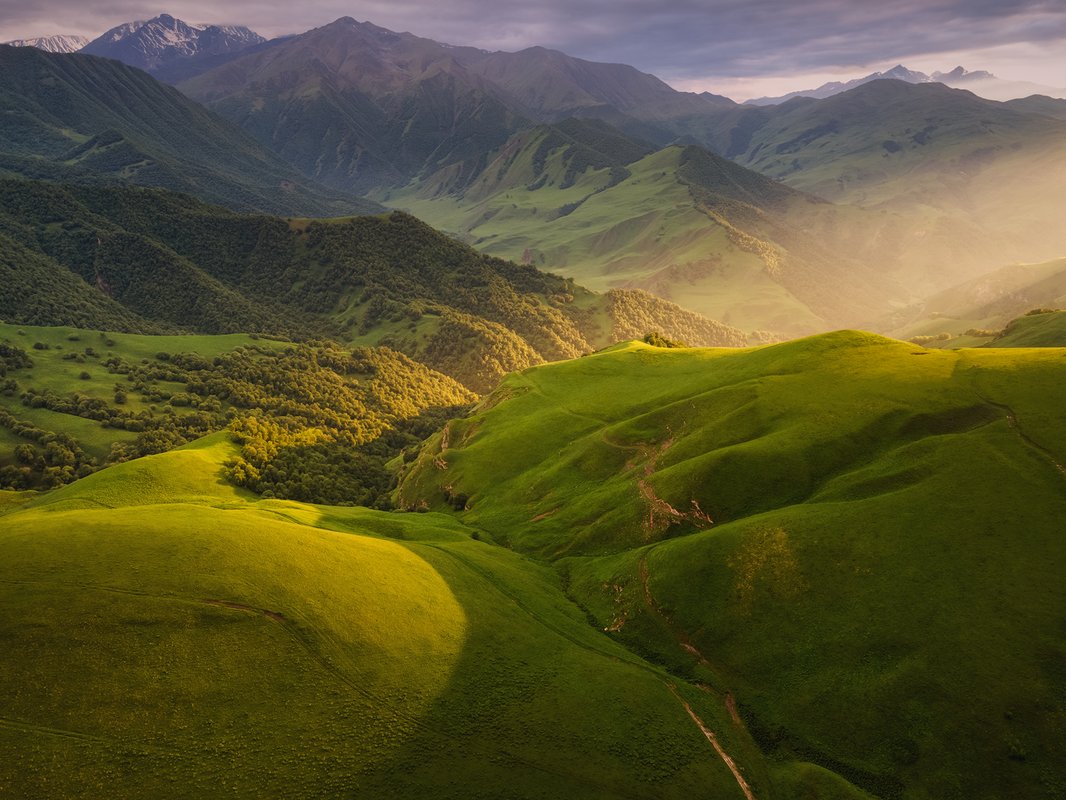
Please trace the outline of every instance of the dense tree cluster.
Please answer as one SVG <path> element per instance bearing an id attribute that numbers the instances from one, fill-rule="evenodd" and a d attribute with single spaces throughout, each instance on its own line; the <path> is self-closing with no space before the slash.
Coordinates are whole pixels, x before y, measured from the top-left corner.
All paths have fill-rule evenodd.
<path id="1" fill-rule="evenodd" d="M 0 467 L 0 488 L 21 490 L 36 488 L 51 488 L 63 485 L 93 472 L 98 466 L 97 461 L 86 454 L 76 440 L 66 433 L 55 433 L 18 419 L 5 409 L 0 408 L 0 426 L 7 429 L 16 436 L 36 443 L 38 448 L 28 443 L 14 446 L 14 463 Z"/>
<path id="2" fill-rule="evenodd" d="M 0 377 L 5 376 L 9 370 L 26 369 L 33 367 L 33 362 L 27 353 L 22 349 L 8 343 L 0 342 Z"/>
<path id="3" fill-rule="evenodd" d="M 391 479 L 385 463 L 432 432 L 451 417 L 462 412 L 476 397 L 451 379 L 386 348 L 345 349 L 324 341 L 277 347 L 242 347 L 209 360 L 198 354 L 160 354 L 135 364 L 115 355 L 99 361 L 116 379 L 113 401 L 78 392 L 63 394 L 28 387 L 21 395 L 22 404 L 98 421 L 103 427 L 135 433 L 133 440 L 114 441 L 107 462 L 112 463 L 168 450 L 204 435 L 229 427 L 244 447 L 229 471 L 234 482 L 267 495 L 319 502 L 374 504 L 387 492 Z M 69 436 L 57 441 L 77 457 L 70 459 L 46 452 L 0 477 L 0 485 L 15 488 L 48 487 L 65 483 L 98 467 Z M 38 430 L 10 416 L 4 424 L 19 436 L 47 445 L 56 434 Z M 134 409 L 129 398 L 140 401 Z"/>
<path id="4" fill-rule="evenodd" d="M 683 348 L 689 346 L 683 342 L 666 338 L 661 333 L 652 331 L 647 334 L 642 338 L 644 342 L 652 346 L 663 348 Z"/>

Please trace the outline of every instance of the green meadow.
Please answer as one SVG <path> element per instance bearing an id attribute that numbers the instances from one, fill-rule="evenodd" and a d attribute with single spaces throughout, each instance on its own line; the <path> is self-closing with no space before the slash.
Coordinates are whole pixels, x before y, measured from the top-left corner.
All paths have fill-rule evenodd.
<path id="1" fill-rule="evenodd" d="M 0 497 L 0 594 L 5 612 L 0 629 L 0 675 L 7 690 L 0 704 L 0 795 L 16 797 L 338 797 L 741 797 L 739 785 L 687 709 L 709 727 L 745 771 L 746 782 L 766 795 L 775 771 L 711 696 L 638 657 L 593 627 L 564 595 L 556 572 L 481 539 L 478 531 L 441 514 L 397 514 L 258 499 L 221 481 L 222 463 L 237 451 L 222 433 L 178 450 L 112 467 L 72 485 L 12 506 Z"/>
<path id="2" fill-rule="evenodd" d="M 779 763 L 812 762 L 877 797 L 939 798 L 1051 797 L 1066 791 L 1061 752 L 1066 743 L 1066 648 L 1060 635 L 1066 622 L 1066 545 L 1061 535 L 1066 505 L 1066 421 L 1058 398 L 1066 370 L 1061 348 L 938 351 L 858 332 L 841 332 L 750 350 L 663 349 L 632 343 L 513 375 L 468 418 L 451 423 L 408 468 L 397 494 L 403 507 L 461 508 L 460 518 L 514 549 L 548 559 L 566 576 L 571 595 L 613 638 L 732 701 L 763 754 Z"/>
<path id="3" fill-rule="evenodd" d="M 0 681 L 14 689 L 0 700 L 0 796 L 469 797 L 1042 798 L 1064 794 L 1066 778 L 1058 755 L 1066 745 L 1066 591 L 1061 521 L 1066 511 L 1066 420 L 1056 399 L 1066 371 L 1062 348 L 1021 347 L 936 350 L 860 332 L 846 331 L 751 349 L 663 347 L 634 342 L 512 374 L 467 415 L 453 419 L 422 445 L 391 450 L 395 512 L 266 498 L 235 484 L 231 466 L 250 452 L 223 430 L 164 453 L 112 464 L 50 492 L 0 492 Z M 287 344 L 236 336 L 158 337 L 4 326 L 4 338 L 25 348 L 35 365 L 8 373 L 59 392 L 80 390 L 106 400 L 116 381 L 86 349 L 156 365 L 163 346 L 226 361 L 241 349 L 258 354 L 242 371 L 279 351 L 276 377 L 288 375 Z M 343 374 L 348 363 L 456 403 L 465 397 L 458 385 L 403 360 L 360 361 L 329 348 L 312 351 Z M 349 387 L 384 421 L 419 410 L 358 374 Z M 126 434 L 78 416 L 23 406 L 15 396 L 2 399 L 16 414 L 47 414 L 57 432 Z M 351 402 L 328 374 L 310 371 L 308 419 Z M 1002 341 L 1051 343 L 1061 312 L 1023 317 Z M 285 451 L 285 438 L 252 444 Z"/>
<path id="4" fill-rule="evenodd" d="M 213 335 L 143 335 L 95 331 L 63 326 L 47 327 L 0 323 L 0 342 L 19 348 L 29 355 L 34 366 L 10 371 L 6 378 L 15 381 L 17 388 L 9 393 L 0 393 L 0 409 L 43 430 L 72 435 L 87 453 L 102 463 L 108 456 L 113 443 L 133 442 L 137 433 L 115 427 L 104 427 L 99 421 L 44 407 L 29 407 L 21 402 L 21 394 L 29 389 L 66 397 L 74 394 L 113 405 L 117 387 L 126 390 L 125 376 L 109 371 L 104 363 L 116 357 L 131 364 L 156 363 L 159 353 L 195 353 L 208 360 L 245 346 L 281 348 L 284 343 L 243 334 Z M 13 463 L 13 447 L 28 442 L 0 426 L 0 466 Z M 129 389 L 122 409 L 134 413 L 152 410 L 151 405 Z M 184 384 L 163 382 L 155 384 L 161 389 L 178 392 L 185 390 Z M 176 413 L 191 413 L 193 408 L 179 409 Z"/>

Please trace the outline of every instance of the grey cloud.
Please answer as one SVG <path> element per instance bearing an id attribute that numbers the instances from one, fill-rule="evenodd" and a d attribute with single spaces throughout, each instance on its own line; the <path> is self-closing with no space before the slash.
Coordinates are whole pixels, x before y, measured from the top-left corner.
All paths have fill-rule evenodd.
<path id="1" fill-rule="evenodd" d="M 590 59 L 628 63 L 668 79 L 679 80 L 715 75 L 751 76 L 823 70 L 1025 42 L 1051 42 L 1066 39 L 1066 5 L 1059 0 L 895 0 L 873 3 L 844 0 L 677 0 L 542 0 L 452 0 L 446 3 L 418 0 L 369 0 L 360 3 L 318 0 L 296 3 L 232 0 L 223 5 L 205 0 L 173 0 L 164 8 L 136 0 L 34 0 L 0 0 L 0 39 L 56 33 L 98 34 L 117 23 L 167 12 L 192 22 L 241 23 L 268 35 L 300 32 L 346 15 L 455 44 L 469 44 L 490 49 L 517 49 L 537 43 Z"/>

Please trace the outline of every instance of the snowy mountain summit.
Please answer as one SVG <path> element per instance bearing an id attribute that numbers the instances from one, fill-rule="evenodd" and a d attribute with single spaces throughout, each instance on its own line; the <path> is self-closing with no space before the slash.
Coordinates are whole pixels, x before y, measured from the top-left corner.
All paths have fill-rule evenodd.
<path id="1" fill-rule="evenodd" d="M 245 26 L 194 25 L 165 14 L 150 20 L 125 23 L 108 31 L 84 47 L 83 52 L 115 59 L 148 71 L 153 71 L 167 63 L 179 59 L 203 55 L 216 55 L 238 51 L 252 45 L 261 43 L 266 40 Z"/>
<path id="2" fill-rule="evenodd" d="M 58 53 L 72 53 L 80 50 L 90 42 L 87 37 L 76 35 L 55 35 L 49 36 L 14 40 L 3 43 L 11 46 L 32 47 L 49 52 Z"/>

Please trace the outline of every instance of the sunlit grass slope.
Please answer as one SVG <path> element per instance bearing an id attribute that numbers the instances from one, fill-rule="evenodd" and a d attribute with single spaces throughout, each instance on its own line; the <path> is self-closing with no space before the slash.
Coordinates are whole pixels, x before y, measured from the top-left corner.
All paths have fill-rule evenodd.
<path id="1" fill-rule="evenodd" d="M 1033 313 L 1014 320 L 1006 327 L 1002 336 L 989 343 L 988 347 L 1066 347 L 1066 311 L 1048 311 L 1044 313 Z"/>
<path id="2" fill-rule="evenodd" d="M 0 797 L 168 798 L 205 797 L 620 797 L 643 798 L 744 797 L 738 781 L 696 723 L 692 710 L 744 772 L 745 784 L 766 797 L 775 783 L 794 780 L 763 762 L 750 738 L 706 694 L 638 658 L 598 631 L 563 595 L 554 572 L 479 538 L 488 537 L 441 514 L 395 514 L 256 499 L 220 482 L 222 463 L 237 451 L 222 433 L 178 450 L 121 464 L 50 493 L 0 496 L 0 733 Z M 816 787 L 830 779 L 814 772 L 800 782 Z"/>
<path id="3" fill-rule="evenodd" d="M 461 518 L 520 550 L 550 557 L 569 575 L 571 592 L 614 637 L 725 693 L 731 692 L 747 727 L 770 759 L 811 761 L 879 797 L 932 798 L 1058 797 L 1066 793 L 1066 772 L 1060 755 L 1066 745 L 1066 538 L 1066 416 L 1061 401 L 1066 349 L 934 351 L 868 334 L 840 332 L 747 351 L 659 349 L 635 343 L 514 375 L 467 420 L 452 423 L 409 469 L 398 495 L 409 506 L 464 507 Z"/>

